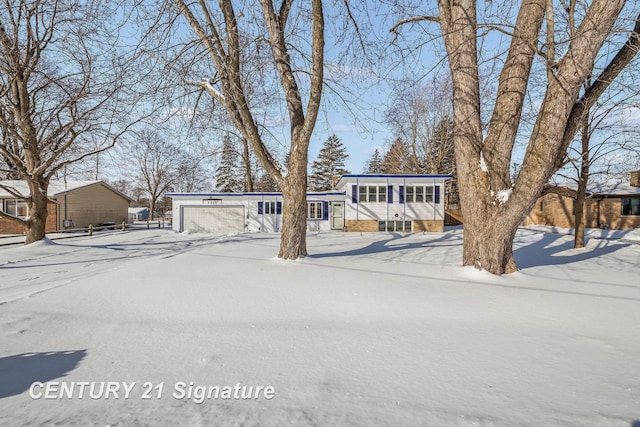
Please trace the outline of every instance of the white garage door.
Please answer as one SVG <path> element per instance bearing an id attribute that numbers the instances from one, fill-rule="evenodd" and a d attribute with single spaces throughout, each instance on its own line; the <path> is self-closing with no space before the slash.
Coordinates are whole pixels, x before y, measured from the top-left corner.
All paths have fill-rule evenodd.
<path id="1" fill-rule="evenodd" d="M 219 206 L 183 206 L 182 217 L 182 231 L 192 232 L 193 233 L 198 232 L 218 234 L 224 235 L 240 233 L 244 231 L 244 206 Z"/>

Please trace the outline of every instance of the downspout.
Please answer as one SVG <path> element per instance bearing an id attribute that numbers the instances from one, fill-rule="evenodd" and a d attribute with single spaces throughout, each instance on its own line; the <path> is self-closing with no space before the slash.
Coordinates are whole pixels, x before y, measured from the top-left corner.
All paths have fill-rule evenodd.
<path id="1" fill-rule="evenodd" d="M 356 191 L 357 193 L 354 197 L 352 194 L 352 198 L 355 197 L 357 202 L 356 205 L 356 221 L 360 220 L 359 219 L 359 207 L 360 203 L 359 196 L 360 189 L 359 184 L 359 178 L 356 178 Z"/>
<path id="2" fill-rule="evenodd" d="M 386 194 L 386 202 L 387 200 L 386 207 L 386 219 L 387 225 L 388 227 L 389 217 L 389 206 L 390 204 L 388 191 L 389 185 L 389 180 L 387 177 L 386 181 L 386 185 L 384 190 Z M 395 229 L 395 225 L 394 223 L 394 227 Z"/>
<path id="3" fill-rule="evenodd" d="M 404 194 L 402 194 L 403 200 L 403 222 L 406 221 L 406 206 L 407 202 L 406 197 L 406 178 L 403 178 L 403 190 Z M 399 197 L 400 199 L 400 194 Z"/>
<path id="4" fill-rule="evenodd" d="M 433 213 L 433 219 L 435 225 L 436 217 L 436 205 L 435 201 L 436 189 L 436 180 L 434 176 L 433 181 L 433 193 L 432 197 Z"/>

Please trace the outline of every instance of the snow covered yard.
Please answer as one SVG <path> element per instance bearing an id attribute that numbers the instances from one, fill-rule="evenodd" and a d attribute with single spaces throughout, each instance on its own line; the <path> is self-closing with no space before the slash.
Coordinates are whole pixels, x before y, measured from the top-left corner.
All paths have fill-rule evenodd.
<path id="1" fill-rule="evenodd" d="M 183 235 L 161 230 L 137 231 L 0 249 L 0 420 L 3 425 L 374 425 L 530 426 L 601 425 L 630 426 L 640 418 L 640 246 L 628 240 L 590 239 L 585 250 L 572 250 L 570 236 L 523 230 L 518 233 L 515 254 L 522 271 L 502 278 L 461 267 L 462 229 L 438 234 L 322 234 L 308 236 L 309 257 L 294 262 L 276 261 L 279 235 L 245 235 L 223 238 L 201 235 Z M 276 393 L 272 398 L 245 399 L 181 397 L 192 381 L 194 387 L 271 386 Z M 46 399 L 44 386 L 32 386 L 36 382 L 76 386 L 72 397 Z M 119 382 L 119 392 L 98 397 L 100 384 Z M 95 398 L 77 395 L 81 383 L 93 385 Z M 132 388 L 126 399 L 122 383 Z"/>

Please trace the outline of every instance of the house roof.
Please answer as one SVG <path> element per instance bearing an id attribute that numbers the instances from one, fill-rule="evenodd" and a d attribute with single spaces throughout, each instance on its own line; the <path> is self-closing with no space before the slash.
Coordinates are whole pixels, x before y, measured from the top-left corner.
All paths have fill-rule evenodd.
<path id="1" fill-rule="evenodd" d="M 263 196 L 270 197 L 282 197 L 282 192 L 241 192 L 239 193 L 166 193 L 165 196 L 170 197 L 183 197 L 187 196 L 194 197 L 205 197 L 209 198 L 226 197 L 259 197 Z M 326 192 L 307 192 L 307 196 L 314 197 L 318 197 L 336 195 L 340 195 L 344 196 L 345 192 L 331 191 Z"/>
<path id="2" fill-rule="evenodd" d="M 604 183 L 598 183 L 588 184 L 587 193 L 592 196 L 616 197 L 633 196 L 640 196 L 640 187 L 636 187 L 632 186 L 628 183 L 620 183 L 606 182 Z M 549 184 L 546 191 L 549 192 L 549 189 L 553 188 L 562 189 L 562 188 L 567 189 L 571 192 L 575 192 L 577 189 L 577 183 L 566 183 L 564 184 Z"/>
<path id="3" fill-rule="evenodd" d="M 451 179 L 453 175 L 447 174 L 344 174 L 338 181 L 335 186 L 337 189 L 347 181 L 351 181 L 355 179 L 359 180 L 362 179 L 380 178 L 385 179 Z"/>
<path id="4" fill-rule="evenodd" d="M 132 207 L 128 208 L 128 213 L 137 214 L 137 213 L 141 213 L 145 211 L 147 211 L 150 209 L 147 207 L 137 207 L 131 208 Z"/>
<path id="5" fill-rule="evenodd" d="M 55 181 L 51 180 L 49 184 L 47 192 L 47 196 L 50 198 L 56 198 L 67 193 L 83 188 L 95 185 L 102 185 L 114 192 L 130 201 L 133 201 L 133 199 L 102 181 L 98 180 L 84 181 Z M 11 198 L 16 197 L 3 187 L 8 187 L 17 193 L 27 197 L 30 193 L 26 180 L 0 180 L 0 198 Z"/>

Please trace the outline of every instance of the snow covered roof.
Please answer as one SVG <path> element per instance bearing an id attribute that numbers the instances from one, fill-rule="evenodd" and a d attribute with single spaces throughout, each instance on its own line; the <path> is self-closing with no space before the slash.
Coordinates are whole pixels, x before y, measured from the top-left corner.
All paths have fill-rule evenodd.
<path id="1" fill-rule="evenodd" d="M 631 186 L 629 183 L 603 182 L 605 183 L 592 183 L 588 184 L 587 193 L 591 195 L 598 195 L 615 197 L 616 196 L 640 196 L 640 187 Z M 573 191 L 577 191 L 577 183 L 564 183 L 562 184 L 550 184 L 551 187 L 566 188 Z"/>
<path id="2" fill-rule="evenodd" d="M 103 185 L 118 194 L 131 201 L 132 199 L 119 191 L 100 180 L 87 180 L 85 181 L 50 181 L 47 192 L 47 196 L 51 198 L 55 198 L 66 193 L 86 187 L 99 184 Z M 16 197 L 3 187 L 8 187 L 13 190 L 13 191 L 26 197 L 30 194 L 29 188 L 26 181 L 22 180 L 0 180 L 0 198 L 11 198 Z"/>
<path id="3" fill-rule="evenodd" d="M 606 183 L 602 184 L 596 183 L 598 184 L 588 185 L 588 192 L 592 194 L 611 195 L 640 195 L 640 187 L 636 187 L 632 186 L 628 183 Z"/>
<path id="4" fill-rule="evenodd" d="M 130 208 L 132 207 L 128 208 L 128 213 L 136 214 L 139 213 L 146 211 L 150 208 L 146 207 L 136 207 Z"/>

